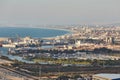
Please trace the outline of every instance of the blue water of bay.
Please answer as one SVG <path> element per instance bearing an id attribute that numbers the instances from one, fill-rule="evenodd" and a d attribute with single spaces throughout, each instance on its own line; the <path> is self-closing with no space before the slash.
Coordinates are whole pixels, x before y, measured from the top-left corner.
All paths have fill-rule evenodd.
<path id="1" fill-rule="evenodd" d="M 61 30 L 54 29 L 50 29 L 36 28 L 30 28 L 16 27 L 0 27 L 0 37 L 14 37 L 19 36 L 20 37 L 24 37 L 28 36 L 36 38 L 51 37 L 53 37 L 63 35 L 69 33 L 69 31 Z"/>

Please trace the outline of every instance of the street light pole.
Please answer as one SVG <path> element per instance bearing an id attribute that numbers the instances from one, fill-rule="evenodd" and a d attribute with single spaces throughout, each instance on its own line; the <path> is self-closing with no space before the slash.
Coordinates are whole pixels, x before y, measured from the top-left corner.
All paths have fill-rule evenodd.
<path id="1" fill-rule="evenodd" d="M 41 64 L 39 67 L 39 80 L 41 80 Z"/>

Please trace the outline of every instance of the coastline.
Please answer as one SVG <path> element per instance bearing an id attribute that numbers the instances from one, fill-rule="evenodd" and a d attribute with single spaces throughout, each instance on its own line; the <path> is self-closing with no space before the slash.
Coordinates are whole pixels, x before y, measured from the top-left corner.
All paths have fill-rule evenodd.
<path id="1" fill-rule="evenodd" d="M 61 28 L 57 28 L 45 27 L 35 27 L 37 26 L 33 27 L 22 27 L 24 26 L 20 27 L 21 26 L 17 27 L 13 26 L 13 27 L 10 26 L 9 28 L 33 28 L 46 29 L 57 30 L 62 31 L 66 31 L 68 33 L 61 35 L 57 35 L 60 37 L 61 36 L 68 35 L 72 33 L 72 31 L 65 29 Z M 23 62 L 30 63 L 35 63 L 30 61 L 24 60 L 22 59 L 24 58 L 17 56 L 15 56 L 7 55 L 5 51 L 4 54 L 1 55 L 6 56 L 10 58 L 11 59 L 16 59 Z M 54 36 L 52 37 L 45 37 L 40 39 L 53 39 L 57 37 L 58 36 Z M 0 37 L 2 39 L 3 38 L 7 39 L 11 37 Z M 0 49 L 1 51 L 2 49 L 3 48 Z M 6 27 L 7 29 L 7 26 Z M 33 36 L 33 38 L 34 38 L 34 37 Z"/>
<path id="2" fill-rule="evenodd" d="M 2 28 L 6 28 L 4 27 L 8 28 L 6 27 L 11 28 L 32 28 L 45 29 L 53 30 L 64 31 L 67 33 L 65 34 L 61 35 L 57 35 L 59 36 L 63 36 L 72 34 L 74 32 L 72 30 L 68 29 L 61 27 L 63 28 L 53 27 L 44 27 L 32 26 L 27 27 L 23 26 L 0 26 Z M 41 37 L 41 39 L 50 39 L 48 38 L 52 39 L 50 38 L 56 38 L 57 36 L 52 36 L 50 37 Z M 1 38 L 11 38 L 9 37 L 0 37 Z M 34 37 L 33 36 L 33 38 L 34 38 Z"/>

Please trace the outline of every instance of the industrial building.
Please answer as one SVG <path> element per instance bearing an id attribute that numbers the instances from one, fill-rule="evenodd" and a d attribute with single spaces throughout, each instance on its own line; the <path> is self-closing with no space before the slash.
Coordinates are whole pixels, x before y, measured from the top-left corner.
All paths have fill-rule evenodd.
<path id="1" fill-rule="evenodd" d="M 112 74 L 102 73 L 100 74 L 96 74 L 92 76 L 92 80 L 120 80 L 120 74 Z"/>

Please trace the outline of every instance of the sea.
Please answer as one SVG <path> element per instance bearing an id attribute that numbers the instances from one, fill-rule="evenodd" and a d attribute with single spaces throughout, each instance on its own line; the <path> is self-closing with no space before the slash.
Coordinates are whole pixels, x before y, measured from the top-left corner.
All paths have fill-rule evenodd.
<path id="1" fill-rule="evenodd" d="M 59 36 L 70 33 L 69 31 L 65 30 L 52 29 L 44 28 L 35 28 L 27 27 L 29 28 L 25 27 L 27 28 L 21 27 L 0 27 L 0 37 L 19 37 L 17 36 L 22 37 L 24 37 L 29 36 L 35 38 L 39 38 L 54 37 Z M 35 63 L 32 61 L 24 60 L 22 57 L 16 56 L 11 55 L 7 54 L 7 50 L 9 49 L 6 48 L 0 48 L 0 55 L 6 56 L 7 57 L 13 60 L 16 60 L 28 63 Z M 39 63 L 42 64 L 48 64 L 46 63 L 42 62 L 44 63 Z"/>
<path id="2" fill-rule="evenodd" d="M 62 35 L 69 33 L 69 31 L 65 30 L 52 29 L 44 28 L 35 28 L 27 27 L 29 28 L 25 27 L 27 28 L 21 27 L 0 27 L 0 37 L 19 37 L 17 36 L 21 37 L 25 37 L 28 36 L 35 38 L 41 38 L 50 37 L 54 37 Z"/>

